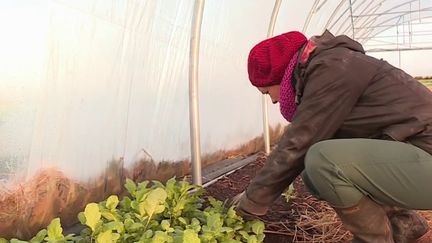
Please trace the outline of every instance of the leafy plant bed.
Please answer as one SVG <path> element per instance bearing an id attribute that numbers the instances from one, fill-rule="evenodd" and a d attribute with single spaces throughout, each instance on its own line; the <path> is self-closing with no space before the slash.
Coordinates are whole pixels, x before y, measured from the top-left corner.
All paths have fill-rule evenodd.
<path id="1" fill-rule="evenodd" d="M 0 238 L 0 243 L 87 243 L 216 243 L 220 242 L 227 243 L 259 243 L 264 241 L 264 223 L 259 220 L 245 220 L 237 215 L 233 207 L 226 208 L 222 202 L 210 197 L 202 198 L 204 191 L 201 187 L 189 184 L 186 180 L 178 181 L 173 178 L 163 184 L 157 181 L 145 181 L 137 184 L 131 180 L 127 180 L 125 186 L 129 194 L 123 197 L 121 202 L 116 194 L 99 203 L 91 203 L 86 206 L 84 212 L 79 213 L 78 217 L 84 228 L 79 234 L 64 234 L 59 217 L 55 218 L 46 229 L 40 231 L 28 241 L 23 241 L 16 239 L 7 240 Z"/>

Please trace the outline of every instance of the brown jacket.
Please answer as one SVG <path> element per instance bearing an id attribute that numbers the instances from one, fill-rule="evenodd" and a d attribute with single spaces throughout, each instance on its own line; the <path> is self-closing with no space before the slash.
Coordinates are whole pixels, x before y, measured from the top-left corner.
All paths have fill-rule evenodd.
<path id="1" fill-rule="evenodd" d="M 296 91 L 299 104 L 292 122 L 287 128 L 276 149 L 272 152 L 263 168 L 252 181 L 246 191 L 246 196 L 241 204 L 245 210 L 259 214 L 263 214 L 272 203 L 304 169 L 304 157 L 310 146 L 319 141 L 335 138 L 376 138 L 381 139 L 385 137 L 399 141 L 408 142 L 432 154 L 432 92 L 416 80 L 401 70 L 392 66 L 384 61 L 365 55 L 361 45 L 346 36 L 333 36 L 330 32 L 326 32 L 321 36 L 313 38 L 316 48 L 304 62 L 298 63 L 294 74 Z"/>

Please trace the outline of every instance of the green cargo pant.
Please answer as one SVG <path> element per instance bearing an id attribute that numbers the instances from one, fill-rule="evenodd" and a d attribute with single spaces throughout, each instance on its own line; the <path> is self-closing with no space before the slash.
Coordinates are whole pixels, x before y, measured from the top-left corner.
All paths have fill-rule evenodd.
<path id="1" fill-rule="evenodd" d="M 303 173 L 304 183 L 311 193 L 318 198 L 327 201 L 332 207 L 343 208 L 354 207 L 365 194 L 378 203 L 412 209 L 432 209 L 432 155 L 412 145 L 394 141 L 367 139 L 335 139 L 320 142 L 312 146 L 308 151 L 305 158 L 305 169 Z"/>

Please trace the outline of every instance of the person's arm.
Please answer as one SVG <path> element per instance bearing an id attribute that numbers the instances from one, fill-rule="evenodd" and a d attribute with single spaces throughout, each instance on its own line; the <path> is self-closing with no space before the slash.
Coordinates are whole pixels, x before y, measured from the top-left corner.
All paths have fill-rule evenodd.
<path id="1" fill-rule="evenodd" d="M 259 215 L 265 214 L 268 208 L 304 169 L 304 157 L 309 147 L 315 143 L 333 137 L 351 111 L 372 78 L 375 68 L 370 67 L 371 70 L 358 70 L 357 66 L 370 66 L 363 63 L 364 58 L 352 59 L 348 58 L 342 60 L 340 59 L 326 62 L 318 61 L 310 64 L 306 73 L 309 73 L 302 98 L 292 123 L 287 128 L 276 148 L 269 156 L 264 166 L 251 182 L 239 202 L 238 208 L 249 213 Z"/>

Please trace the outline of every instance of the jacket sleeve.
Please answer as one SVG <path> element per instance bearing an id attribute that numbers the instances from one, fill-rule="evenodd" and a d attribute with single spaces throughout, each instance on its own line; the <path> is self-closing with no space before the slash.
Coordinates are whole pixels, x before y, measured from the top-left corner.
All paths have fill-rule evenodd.
<path id="1" fill-rule="evenodd" d="M 304 157 L 309 147 L 319 141 L 332 138 L 351 111 L 371 79 L 370 75 L 361 75 L 365 70 L 360 71 L 355 68 L 361 60 L 355 60 L 346 56 L 346 60 L 339 58 L 328 61 L 321 61 L 311 62 L 306 69 L 304 92 L 292 122 L 285 131 L 276 149 L 271 152 L 264 166 L 250 183 L 243 198 L 240 203 L 240 207 L 245 211 L 259 215 L 265 214 L 268 208 L 304 169 Z"/>

